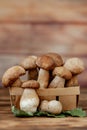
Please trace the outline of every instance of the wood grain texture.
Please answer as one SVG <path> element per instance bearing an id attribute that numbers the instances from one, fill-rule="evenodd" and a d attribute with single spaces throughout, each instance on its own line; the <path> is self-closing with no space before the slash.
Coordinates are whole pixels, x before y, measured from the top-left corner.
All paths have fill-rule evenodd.
<path id="1" fill-rule="evenodd" d="M 22 55 L 32 54 L 36 53 L 37 54 L 49 52 L 55 52 L 59 53 L 63 55 L 67 55 L 76 56 L 76 55 L 81 56 L 87 55 L 87 26 L 85 25 L 75 25 L 57 24 L 38 24 L 34 25 L 28 24 L 30 25 L 16 24 L 1 24 L 0 27 L 0 53 L 5 54 L 3 53 L 16 54 L 24 54 Z"/>
<path id="2" fill-rule="evenodd" d="M 19 129 L 24 130 L 28 130 L 26 129 L 33 130 L 42 130 L 46 129 L 51 130 L 82 130 L 87 129 L 87 117 L 83 118 L 74 118 L 70 117 L 66 118 L 48 118 L 44 117 L 36 118 L 38 117 L 32 118 L 33 117 L 29 118 L 21 118 L 13 117 L 15 116 L 11 113 L 10 106 L 10 99 L 8 91 L 8 89 L 0 89 L 0 129 L 3 130 L 13 130 L 21 128 Z M 87 89 L 83 89 L 82 87 L 81 92 L 79 104 L 79 106 L 83 108 L 84 111 L 85 109 L 87 113 Z M 3 94 L 4 92 L 4 96 Z"/>
<path id="3" fill-rule="evenodd" d="M 14 25 L 10 24 L 9 25 L 7 24 L 1 24 L 0 27 L 0 40 L 1 38 L 0 43 L 0 51 L 5 53 L 6 52 L 16 53 L 17 52 L 22 53 L 22 51 L 27 51 L 24 49 L 28 47 L 32 44 L 30 42 L 31 32 L 30 33 L 31 29 L 30 30 L 31 26 L 29 25 L 25 25 L 27 26 L 23 25 L 19 24 L 21 25 L 12 24 Z"/>
<path id="4" fill-rule="evenodd" d="M 63 22 L 67 22 L 74 23 L 72 22 L 81 23 L 86 23 L 87 25 L 87 1 L 85 0 L 67 0 L 34 0 L 1 0 L 0 3 L 0 21 L 3 22 L 26 22 L 24 23 L 31 22 Z"/>
<path id="5" fill-rule="evenodd" d="M 72 95 L 79 95 L 80 93 L 80 86 L 77 86 L 75 87 L 61 88 L 57 88 L 43 89 L 38 89 L 36 90 L 38 95 L 41 96 L 60 96 L 63 95 L 61 96 L 66 95 L 64 96 L 69 95 L 70 96 L 72 92 Z M 20 88 L 12 87 L 10 89 L 9 87 L 10 95 L 22 95 L 24 89 L 19 87 Z"/>
<path id="6" fill-rule="evenodd" d="M 32 34 L 32 43 L 37 45 L 39 45 L 37 46 L 42 45 L 43 51 L 45 48 L 45 52 L 51 51 L 52 53 L 52 51 L 60 53 L 60 54 L 69 55 L 71 54 L 73 56 L 79 55 L 83 55 L 87 53 L 87 26 L 74 25 L 58 24 L 60 25 L 56 24 L 58 25 L 53 24 L 49 25 L 51 24 L 47 24 L 45 25 L 34 25 L 32 31 L 33 29 Z"/>

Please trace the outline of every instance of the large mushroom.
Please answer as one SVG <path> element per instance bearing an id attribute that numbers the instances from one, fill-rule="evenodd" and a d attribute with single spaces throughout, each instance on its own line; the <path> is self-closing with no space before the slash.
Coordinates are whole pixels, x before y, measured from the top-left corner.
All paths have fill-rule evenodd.
<path id="1" fill-rule="evenodd" d="M 64 67 L 62 66 L 60 67 L 55 67 L 54 71 L 53 69 L 53 74 L 54 78 L 53 79 L 49 85 L 48 88 L 53 88 L 64 87 L 65 83 L 65 79 L 70 79 L 72 76 L 71 72 Z"/>
<path id="2" fill-rule="evenodd" d="M 36 64 L 37 56 L 29 56 L 23 60 L 21 64 L 22 67 L 27 71 L 28 71 L 28 79 L 31 80 L 37 80 L 38 74 L 37 65 Z"/>
<path id="3" fill-rule="evenodd" d="M 2 78 L 2 83 L 4 87 L 10 87 L 18 78 L 26 73 L 24 69 L 25 68 L 23 68 L 20 66 L 14 66 L 10 68 L 4 73 L 4 74 Z"/>
<path id="4" fill-rule="evenodd" d="M 69 59 L 65 62 L 64 67 L 65 67 L 73 73 L 71 74 L 79 74 L 84 71 L 84 64 L 82 60 L 78 58 L 71 58 Z"/>
<path id="5" fill-rule="evenodd" d="M 40 88 L 47 88 L 49 81 L 49 70 L 52 70 L 53 69 L 55 64 L 54 63 L 53 59 L 51 57 L 43 55 L 43 56 L 38 57 L 36 61 L 37 66 L 40 67 L 38 78 L 38 82 L 40 83 Z"/>
<path id="6" fill-rule="evenodd" d="M 19 77 L 25 74 L 25 72 L 24 68 L 23 68 L 20 66 L 14 66 L 10 68 L 4 73 L 4 74 L 2 78 L 2 83 L 4 87 L 21 87 L 22 83 L 22 82 Z M 14 96 L 10 96 L 13 101 L 14 101 L 14 105 L 18 108 L 19 108 L 20 96 L 17 95 L 15 98 L 15 101 L 13 97 Z"/>
<path id="7" fill-rule="evenodd" d="M 22 84 L 22 88 L 24 88 L 24 90 L 22 96 L 20 100 L 20 109 L 26 112 L 32 112 L 33 113 L 37 111 L 37 107 L 39 106 L 39 101 L 40 103 L 39 98 L 35 90 L 35 89 L 39 88 L 39 83 L 37 81 L 33 80 L 28 80 L 30 81 L 26 81 Z"/>

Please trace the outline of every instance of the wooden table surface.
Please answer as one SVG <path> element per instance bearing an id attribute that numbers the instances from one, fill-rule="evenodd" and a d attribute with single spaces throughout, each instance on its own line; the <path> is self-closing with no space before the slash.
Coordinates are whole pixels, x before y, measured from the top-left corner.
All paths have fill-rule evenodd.
<path id="1" fill-rule="evenodd" d="M 38 130 L 48 129 L 52 130 L 54 129 L 58 130 L 57 129 L 61 130 L 63 129 L 76 130 L 74 129 L 78 130 L 82 130 L 87 129 L 87 117 L 81 118 L 73 117 L 75 118 L 70 117 L 66 118 L 48 118 L 42 117 L 38 118 L 34 117 L 30 118 L 21 118 L 13 117 L 15 116 L 11 113 L 10 106 L 10 101 L 9 96 L 8 89 L 5 89 L 1 88 L 0 91 L 0 130 L 13 130 L 17 129 L 24 130 L 30 129 L 32 130 L 36 129 L 34 130 L 40 129 Z M 80 97 L 79 106 L 83 108 L 87 113 L 87 89 L 85 88 L 81 88 L 81 93 Z"/>

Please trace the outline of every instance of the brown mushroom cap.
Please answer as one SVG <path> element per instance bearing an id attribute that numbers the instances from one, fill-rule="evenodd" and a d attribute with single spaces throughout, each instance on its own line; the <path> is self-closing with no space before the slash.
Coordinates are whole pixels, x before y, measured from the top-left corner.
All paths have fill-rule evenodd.
<path id="1" fill-rule="evenodd" d="M 36 62 L 37 56 L 27 56 L 29 57 L 25 58 L 21 64 L 21 65 L 25 70 L 32 69 L 36 68 L 37 67 Z"/>
<path id="2" fill-rule="evenodd" d="M 39 82 L 38 82 L 35 80 L 27 80 L 29 81 L 25 81 L 22 85 L 21 87 L 24 88 L 29 88 L 38 89 L 40 86 Z"/>
<path id="3" fill-rule="evenodd" d="M 52 70 L 54 68 L 55 64 L 52 58 L 48 56 L 44 55 L 39 57 L 38 57 L 36 61 L 37 66 L 46 70 Z"/>
<path id="4" fill-rule="evenodd" d="M 8 87 L 9 86 L 19 78 L 20 76 L 25 74 L 26 73 L 24 69 L 25 68 L 23 68 L 20 66 L 14 66 L 10 68 L 4 73 L 4 74 L 2 78 L 2 83 L 4 87 Z"/>
<path id="5" fill-rule="evenodd" d="M 55 67 L 55 69 L 53 71 L 53 76 L 57 75 L 63 78 L 68 80 L 72 78 L 72 74 L 69 70 L 62 66 L 60 67 Z"/>
<path id="6" fill-rule="evenodd" d="M 78 74 L 84 71 L 84 64 L 82 60 L 78 58 L 72 58 L 68 59 L 65 63 L 64 67 L 65 67 L 69 70 L 74 74 Z"/>
<path id="7" fill-rule="evenodd" d="M 57 67 L 58 67 L 62 65 L 63 65 L 63 60 L 61 56 L 59 54 L 55 53 L 47 53 L 49 54 L 45 54 L 50 57 L 54 60 L 56 68 Z"/>

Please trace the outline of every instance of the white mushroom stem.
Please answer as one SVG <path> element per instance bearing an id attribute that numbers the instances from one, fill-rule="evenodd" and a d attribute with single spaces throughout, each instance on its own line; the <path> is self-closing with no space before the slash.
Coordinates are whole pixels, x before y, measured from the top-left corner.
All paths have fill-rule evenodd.
<path id="1" fill-rule="evenodd" d="M 55 76 L 54 78 L 49 85 L 48 88 L 60 88 L 58 87 L 63 88 L 65 84 L 65 79 L 58 76 Z"/>
<path id="2" fill-rule="evenodd" d="M 40 88 L 47 88 L 49 81 L 49 71 L 42 69 L 39 70 L 38 81 L 40 85 Z"/>
<path id="3" fill-rule="evenodd" d="M 38 72 L 37 68 L 32 69 L 28 70 L 28 79 L 31 80 L 37 80 L 38 76 Z"/>
<path id="4" fill-rule="evenodd" d="M 26 88 L 25 90 L 24 88 L 24 91 L 20 101 L 20 109 L 26 112 L 32 112 L 33 113 L 37 111 L 37 108 L 39 104 L 39 98 L 35 90 L 33 89 Z"/>

